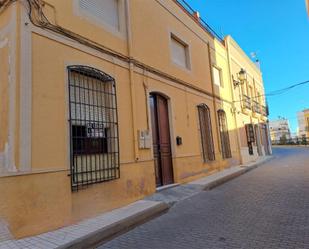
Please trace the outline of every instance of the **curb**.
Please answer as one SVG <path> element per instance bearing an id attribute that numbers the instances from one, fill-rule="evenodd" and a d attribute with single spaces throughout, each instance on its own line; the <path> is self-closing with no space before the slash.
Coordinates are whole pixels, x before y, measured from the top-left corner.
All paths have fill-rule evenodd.
<path id="1" fill-rule="evenodd" d="M 213 189 L 221 185 L 250 171 L 257 168 L 258 167 L 273 159 L 274 157 L 272 156 L 270 156 L 266 158 L 265 159 L 258 162 L 253 163 L 252 165 L 246 166 L 239 166 L 243 168 L 242 169 L 229 175 L 223 177 L 207 184 L 202 187 L 202 188 L 204 191 L 208 191 Z"/>
<path id="2" fill-rule="evenodd" d="M 158 202 L 158 204 L 147 209 L 137 213 L 122 220 L 114 223 L 98 230 L 87 235 L 79 238 L 61 246 L 56 249 L 81 249 L 94 248 L 99 245 L 103 244 L 109 240 L 126 232 L 168 211 L 169 207 L 168 205 L 162 202 Z"/>

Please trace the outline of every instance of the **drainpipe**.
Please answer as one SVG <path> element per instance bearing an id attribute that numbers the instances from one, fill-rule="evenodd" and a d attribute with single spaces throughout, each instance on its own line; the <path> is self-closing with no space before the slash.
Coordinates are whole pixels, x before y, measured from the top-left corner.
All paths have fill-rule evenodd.
<path id="1" fill-rule="evenodd" d="M 228 61 L 229 78 L 230 84 L 229 83 L 232 99 L 232 107 L 234 112 L 233 114 L 234 118 L 234 122 L 236 129 L 237 140 L 238 152 L 240 163 L 241 164 L 243 164 L 243 161 L 241 153 L 241 144 L 240 137 L 237 120 L 237 116 L 236 118 L 237 113 L 235 103 L 233 86 L 233 82 L 231 66 L 230 50 L 229 43 L 229 37 L 225 38 L 225 43 L 227 55 Z"/>
<path id="2" fill-rule="evenodd" d="M 124 1 L 125 3 L 126 26 L 127 39 L 127 43 L 128 55 L 130 59 L 129 64 L 129 78 L 130 86 L 131 104 L 132 116 L 133 136 L 133 140 L 134 152 L 135 162 L 139 160 L 139 150 L 138 145 L 137 128 L 136 107 L 136 94 L 134 80 L 134 64 L 132 61 L 132 52 L 133 48 L 132 43 L 132 35 L 131 26 L 130 9 L 129 0 L 128 1 Z"/>

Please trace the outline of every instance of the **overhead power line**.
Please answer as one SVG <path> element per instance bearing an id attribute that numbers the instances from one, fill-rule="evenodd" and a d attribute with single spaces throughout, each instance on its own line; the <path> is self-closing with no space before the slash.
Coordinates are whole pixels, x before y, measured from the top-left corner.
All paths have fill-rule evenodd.
<path id="1" fill-rule="evenodd" d="M 269 93 L 265 94 L 265 96 L 273 96 L 282 94 L 290 90 L 299 86 L 304 85 L 309 83 L 309 80 L 306 81 L 298 83 L 295 84 L 285 88 L 278 90 L 273 91 Z"/>
<path id="2" fill-rule="evenodd" d="M 309 84 L 309 80 L 305 80 L 307 81 L 300 82 L 284 88 L 272 91 L 268 93 L 259 95 L 257 96 L 252 97 L 252 99 L 255 99 L 261 97 L 268 97 L 268 96 L 270 97 L 283 94 L 297 87 L 304 85 Z M 243 100 L 239 100 L 237 101 L 233 101 L 236 102 L 240 102 Z"/>

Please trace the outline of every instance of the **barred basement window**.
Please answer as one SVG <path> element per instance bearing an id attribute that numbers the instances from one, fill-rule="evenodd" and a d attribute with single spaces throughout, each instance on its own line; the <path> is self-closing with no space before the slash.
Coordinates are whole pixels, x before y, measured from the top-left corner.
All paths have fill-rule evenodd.
<path id="1" fill-rule="evenodd" d="M 219 109 L 218 114 L 219 128 L 221 144 L 222 155 L 223 159 L 230 158 L 232 157 L 231 152 L 229 136 L 227 122 L 226 115 L 224 111 Z"/>
<path id="2" fill-rule="evenodd" d="M 70 129 L 71 179 L 72 190 L 76 190 L 81 186 L 102 182 L 119 178 L 119 153 L 118 130 L 116 92 L 114 79 L 108 75 L 94 68 L 83 66 L 68 66 L 69 94 Z"/>
<path id="3" fill-rule="evenodd" d="M 202 104 L 198 106 L 198 110 L 200 127 L 201 138 L 203 155 L 204 162 L 211 161 L 215 160 L 215 156 L 213 140 L 212 129 L 211 122 L 210 111 L 207 105 Z"/>

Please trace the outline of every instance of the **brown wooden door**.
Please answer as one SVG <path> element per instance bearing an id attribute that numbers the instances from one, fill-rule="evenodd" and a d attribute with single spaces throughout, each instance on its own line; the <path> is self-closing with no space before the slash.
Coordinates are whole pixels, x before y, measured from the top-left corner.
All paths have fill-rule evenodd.
<path id="1" fill-rule="evenodd" d="M 160 95 L 156 94 L 150 94 L 150 100 L 151 118 L 152 126 L 153 148 L 155 168 L 156 178 L 156 185 L 159 186 L 165 185 L 173 183 L 173 173 L 172 158 L 170 136 L 170 130 L 168 114 L 168 107 L 166 99 Z"/>

